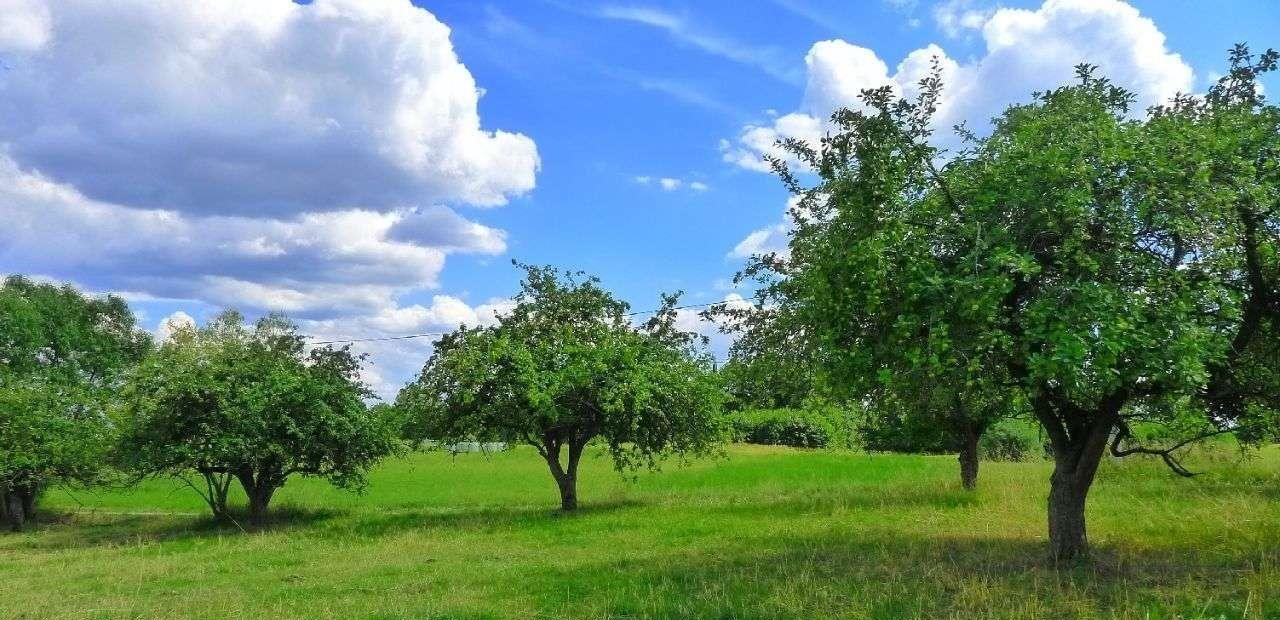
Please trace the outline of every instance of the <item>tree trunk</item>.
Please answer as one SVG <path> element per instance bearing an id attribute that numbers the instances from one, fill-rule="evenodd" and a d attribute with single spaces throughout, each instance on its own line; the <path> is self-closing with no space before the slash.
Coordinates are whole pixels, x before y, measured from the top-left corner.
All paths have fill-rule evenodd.
<path id="1" fill-rule="evenodd" d="M 35 485 L 13 487 L 2 494 L 5 506 L 3 511 L 7 517 L 8 523 L 14 531 L 21 531 L 29 521 L 33 520 L 36 513 L 36 506 L 40 488 Z"/>
<path id="2" fill-rule="evenodd" d="M 972 490 L 976 488 L 979 466 L 979 441 L 981 433 L 973 427 L 968 427 L 962 435 L 959 456 L 960 474 L 963 487 L 967 490 Z"/>
<path id="3" fill-rule="evenodd" d="M 567 467 L 563 467 L 560 462 L 560 452 L 558 444 L 544 446 L 546 460 L 556 482 L 561 498 L 561 510 L 568 512 L 575 511 L 578 507 L 578 503 L 576 486 L 578 466 L 586 441 L 581 439 L 570 442 Z"/>
<path id="4" fill-rule="evenodd" d="M 265 522 L 270 502 L 274 493 L 281 486 L 276 480 L 283 480 L 283 476 L 270 471 L 259 471 L 256 476 L 252 470 L 247 469 L 236 475 L 240 481 L 249 503 L 249 523 L 259 525 Z"/>
<path id="5" fill-rule="evenodd" d="M 1085 517 L 1085 510 L 1088 486 L 1080 486 L 1075 474 L 1068 465 L 1058 460 L 1051 478 L 1051 487 L 1048 502 L 1048 518 L 1051 558 L 1056 561 L 1069 561 L 1088 555 L 1088 544 Z"/>
<path id="6" fill-rule="evenodd" d="M 25 503 L 19 493 L 14 490 L 11 490 L 5 493 L 5 512 L 10 526 L 13 531 L 22 531 L 24 527 L 26 519 L 26 514 L 24 508 Z"/>
<path id="7" fill-rule="evenodd" d="M 1089 549 L 1086 531 L 1085 513 L 1087 497 L 1104 453 L 1107 442 L 1118 418 L 1116 408 L 1083 415 L 1090 422 L 1073 435 L 1058 433 L 1050 436 L 1054 444 L 1055 466 L 1051 476 L 1048 503 L 1048 521 L 1051 559 L 1058 562 L 1075 560 L 1087 556 Z"/>
<path id="8" fill-rule="evenodd" d="M 259 525 L 265 522 L 270 502 L 275 490 L 274 487 L 266 484 L 262 484 L 252 491 L 246 490 L 249 501 L 249 521 L 255 525 Z"/>

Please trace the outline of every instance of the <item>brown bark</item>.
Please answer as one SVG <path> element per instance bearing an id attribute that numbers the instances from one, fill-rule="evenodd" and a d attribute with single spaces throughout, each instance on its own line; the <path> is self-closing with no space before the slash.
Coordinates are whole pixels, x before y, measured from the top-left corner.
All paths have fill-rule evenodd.
<path id="1" fill-rule="evenodd" d="M 976 429 L 969 426 L 962 435 L 960 449 L 958 458 L 960 467 L 960 473 L 962 485 L 966 490 L 972 490 L 976 488 L 979 469 L 979 450 L 978 446 L 981 433 Z"/>
<path id="2" fill-rule="evenodd" d="M 1051 559 L 1059 562 L 1076 560 L 1087 556 L 1089 551 L 1085 515 L 1087 497 L 1106 449 L 1108 439 L 1119 419 L 1119 411 L 1126 399 L 1122 394 L 1117 394 L 1093 411 L 1082 410 L 1065 403 L 1054 405 L 1041 401 L 1034 405 L 1038 417 L 1047 430 L 1053 447 L 1055 466 L 1050 481 L 1050 491 L 1048 499 L 1048 528 Z"/>
<path id="3" fill-rule="evenodd" d="M 561 497 L 561 510 L 568 512 L 578 509 L 577 489 L 576 488 L 578 467 L 586 440 L 573 440 L 569 445 L 567 466 L 562 466 L 560 459 L 560 444 L 556 442 L 548 442 L 544 447 L 544 456 L 555 480 Z"/>

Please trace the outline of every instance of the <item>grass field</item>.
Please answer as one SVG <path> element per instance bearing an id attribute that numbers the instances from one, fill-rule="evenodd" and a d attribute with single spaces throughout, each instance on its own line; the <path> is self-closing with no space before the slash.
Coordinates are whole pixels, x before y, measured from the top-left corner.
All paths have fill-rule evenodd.
<path id="1" fill-rule="evenodd" d="M 372 474 L 368 493 L 357 498 L 314 481 L 294 480 L 278 496 L 279 521 L 269 528 L 248 533 L 209 524 L 198 498 L 172 481 L 155 481 L 127 493 L 49 493 L 46 520 L 25 534 L 0 534 L 0 615 L 9 618 L 758 618 L 1073 618 L 1280 618 L 1280 450 L 1243 462 L 1200 463 L 1210 472 L 1191 480 L 1175 479 L 1156 462 L 1133 460 L 1105 464 L 1088 506 L 1094 561 L 1072 569 L 1054 569 L 1044 562 L 1046 463 L 985 463 L 977 493 L 960 490 L 954 457 L 895 456 L 734 446 L 727 456 L 622 481 L 603 458 L 585 458 L 579 515 L 560 515 L 551 477 L 531 449 L 489 456 L 421 454 L 386 464 Z"/>

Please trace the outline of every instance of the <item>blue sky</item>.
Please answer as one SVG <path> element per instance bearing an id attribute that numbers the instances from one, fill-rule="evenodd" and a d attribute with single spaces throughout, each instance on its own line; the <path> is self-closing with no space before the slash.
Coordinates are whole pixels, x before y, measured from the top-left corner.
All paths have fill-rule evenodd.
<path id="1" fill-rule="evenodd" d="M 127 295 L 150 330 L 172 316 L 200 321 L 226 305 L 255 313 L 283 309 L 319 338 L 374 337 L 448 329 L 460 322 L 487 321 L 512 293 L 520 276 L 510 259 L 591 271 L 638 309 L 652 308 L 660 291 L 685 290 L 690 304 L 725 300 L 728 281 L 749 251 L 775 249 L 785 238 L 785 191 L 758 163 L 775 137 L 815 137 L 832 108 L 855 104 L 858 89 L 890 83 L 908 93 L 928 57 L 942 58 L 950 94 L 938 124 L 982 120 L 1032 91 L 1059 85 L 1080 60 L 1094 63 L 1149 104 L 1178 91 L 1204 91 L 1234 42 L 1279 46 L 1280 4 L 1271 0 L 1157 1 L 811 0 L 579 3 L 557 0 L 494 1 L 320 0 L 304 6 L 281 0 L 159 4 L 143 0 L 79 5 L 48 0 L 16 0 L 0 17 L 0 212 L 10 223 L 0 234 L 0 272 L 20 272 Z M 372 358 L 369 381 L 388 395 L 426 360 L 429 342 L 360 345 Z"/>

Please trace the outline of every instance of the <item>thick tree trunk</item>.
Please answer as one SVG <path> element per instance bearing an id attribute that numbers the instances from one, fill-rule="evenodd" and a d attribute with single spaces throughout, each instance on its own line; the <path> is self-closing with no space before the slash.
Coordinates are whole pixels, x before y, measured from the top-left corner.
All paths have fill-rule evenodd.
<path id="1" fill-rule="evenodd" d="M 283 476 L 270 471 L 259 471 L 256 476 L 252 470 L 245 470 L 237 475 L 248 499 L 249 506 L 249 522 L 255 525 L 259 525 L 265 522 L 270 502 L 274 493 L 280 486 L 279 480 L 283 480 Z"/>
<path id="2" fill-rule="evenodd" d="M 1068 465 L 1059 460 L 1051 477 L 1051 486 L 1048 501 L 1048 520 L 1051 558 L 1057 561 L 1067 561 L 1086 556 L 1088 552 L 1088 544 L 1085 517 L 1085 510 L 1088 486 L 1081 487 L 1075 474 Z"/>
<path id="3" fill-rule="evenodd" d="M 9 488 L 0 493 L 0 501 L 4 502 L 0 512 L 0 520 L 7 523 L 13 531 L 22 531 L 27 523 L 35 517 L 39 489 L 33 486 Z"/>
<path id="4" fill-rule="evenodd" d="M 1077 434 L 1069 435 L 1061 432 L 1050 434 L 1054 445 L 1055 465 L 1050 482 L 1050 493 L 1048 499 L 1048 524 L 1051 560 L 1059 562 L 1076 560 L 1088 556 L 1089 548 L 1086 530 L 1085 511 L 1088 494 L 1103 456 L 1107 442 L 1118 418 L 1118 407 L 1079 415 L 1089 423 L 1078 427 Z"/>
<path id="5" fill-rule="evenodd" d="M 249 505 L 249 521 L 255 525 L 259 525 L 265 522 L 267 515 L 270 502 L 275 490 L 274 486 L 262 485 L 260 487 L 248 493 Z"/>
<path id="6" fill-rule="evenodd" d="M 548 445 L 544 447 L 546 460 L 556 482 L 561 498 L 561 510 L 568 512 L 575 511 L 578 507 L 577 491 L 576 489 L 578 466 L 586 441 L 582 440 L 575 440 L 569 444 L 568 462 L 567 467 L 561 466 L 559 445 Z"/>
<path id="7" fill-rule="evenodd" d="M 961 481 L 964 488 L 971 491 L 976 488 L 979 469 L 979 441 L 981 432 L 971 427 L 963 434 L 958 460 L 959 460 Z"/>

